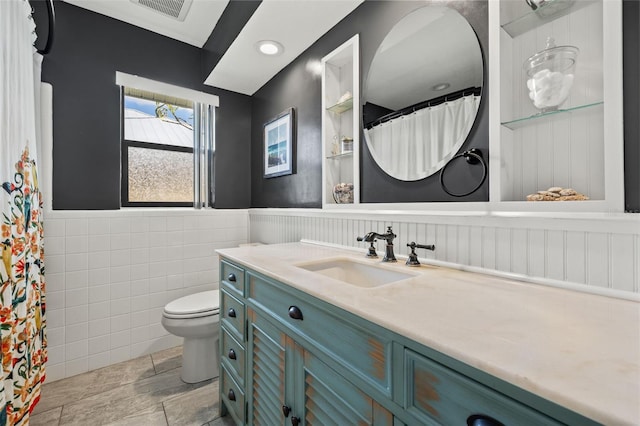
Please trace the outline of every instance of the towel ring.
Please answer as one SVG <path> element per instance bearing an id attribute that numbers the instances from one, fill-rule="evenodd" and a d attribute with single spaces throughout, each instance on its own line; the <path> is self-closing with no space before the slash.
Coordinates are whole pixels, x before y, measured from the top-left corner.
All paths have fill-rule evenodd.
<path id="1" fill-rule="evenodd" d="M 449 160 L 441 170 L 439 178 L 442 189 L 448 194 L 454 197 L 465 197 L 477 191 L 483 184 L 487 176 L 487 166 L 480 149 L 473 148 L 456 155 Z M 480 163 L 483 168 L 483 174 L 479 184 L 470 191 L 462 194 L 456 194 L 451 192 L 446 186 L 443 179 L 444 173 L 449 164 L 458 157 L 464 157 L 468 164 L 474 165 Z"/>

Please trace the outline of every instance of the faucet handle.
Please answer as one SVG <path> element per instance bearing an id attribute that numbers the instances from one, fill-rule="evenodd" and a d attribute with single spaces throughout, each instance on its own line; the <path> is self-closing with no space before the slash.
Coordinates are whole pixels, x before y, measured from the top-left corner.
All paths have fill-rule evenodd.
<path id="1" fill-rule="evenodd" d="M 421 264 L 418 260 L 417 254 L 415 252 L 415 248 L 420 248 L 430 250 L 435 250 L 435 245 L 425 245 L 419 244 L 412 242 L 406 245 L 411 248 L 411 251 L 406 262 L 406 265 L 411 266 L 418 266 Z"/>
<path id="2" fill-rule="evenodd" d="M 360 242 L 364 241 L 364 237 L 359 237 L 358 235 L 357 240 L 359 242 Z"/>
<path id="3" fill-rule="evenodd" d="M 425 245 L 413 243 L 411 244 L 414 244 L 415 248 L 427 249 L 428 250 L 434 251 L 435 249 L 435 245 Z M 410 246 L 409 243 L 408 246 Z"/>

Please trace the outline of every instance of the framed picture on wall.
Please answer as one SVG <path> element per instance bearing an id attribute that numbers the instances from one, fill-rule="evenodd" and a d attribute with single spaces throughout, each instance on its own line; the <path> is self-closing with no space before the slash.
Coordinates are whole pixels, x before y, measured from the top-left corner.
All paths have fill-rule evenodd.
<path id="1" fill-rule="evenodd" d="M 294 173 L 295 150 L 294 128 L 295 124 L 294 109 L 290 108 L 268 121 L 264 126 L 264 177 L 269 178 L 292 174 Z"/>

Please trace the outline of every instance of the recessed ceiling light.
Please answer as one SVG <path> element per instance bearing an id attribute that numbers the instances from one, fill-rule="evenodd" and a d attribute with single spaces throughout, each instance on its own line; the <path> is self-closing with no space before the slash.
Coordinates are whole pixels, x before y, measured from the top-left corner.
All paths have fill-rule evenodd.
<path id="1" fill-rule="evenodd" d="M 448 83 L 439 83 L 441 84 L 437 84 L 432 87 L 432 90 L 437 91 L 441 91 L 446 89 L 450 87 L 450 84 Z"/>
<path id="2" fill-rule="evenodd" d="M 257 43 L 256 42 L 256 46 L 259 52 L 269 56 L 273 56 L 281 54 L 284 50 L 284 47 L 279 43 L 275 41 L 269 40 L 264 40 Z"/>

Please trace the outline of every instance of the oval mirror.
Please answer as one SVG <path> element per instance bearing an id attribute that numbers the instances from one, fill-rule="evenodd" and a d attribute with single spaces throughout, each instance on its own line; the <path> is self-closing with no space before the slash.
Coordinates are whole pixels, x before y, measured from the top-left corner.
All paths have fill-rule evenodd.
<path id="1" fill-rule="evenodd" d="M 413 181 L 425 178 L 438 171 L 455 155 L 466 139 L 473 125 L 479 107 L 483 76 L 483 62 L 481 50 L 476 34 L 466 19 L 455 10 L 444 6 L 427 6 L 416 10 L 407 15 L 394 26 L 385 38 L 374 56 L 364 88 L 363 105 L 364 134 L 368 148 L 377 164 L 389 175 L 402 181 Z"/>

